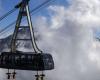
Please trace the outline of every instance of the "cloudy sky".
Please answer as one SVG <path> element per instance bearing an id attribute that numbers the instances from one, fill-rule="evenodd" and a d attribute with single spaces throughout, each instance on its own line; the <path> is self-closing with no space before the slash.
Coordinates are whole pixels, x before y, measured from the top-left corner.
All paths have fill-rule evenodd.
<path id="1" fill-rule="evenodd" d="M 45 72 L 47 76 L 46 75 L 47 80 L 100 80 L 100 45 L 99 41 L 94 38 L 97 36 L 99 36 L 100 30 L 100 0 L 57 0 L 53 3 L 52 3 L 47 7 L 43 10 L 37 14 L 32 18 L 33 20 L 34 25 L 37 29 L 42 38 L 38 43 L 39 47 L 45 51 L 43 52 L 48 52 L 52 54 L 54 58 L 55 64 L 55 68 L 54 70 Z M 8 5 L 8 3 L 12 3 L 5 0 L 0 0 L 0 10 L 4 12 L 6 12 L 7 8 L 4 8 L 10 5 Z M 20 71 L 20 75 L 18 75 L 20 79 L 29 79 L 32 75 L 31 73 L 33 72 L 28 72 L 29 74 L 25 71 L 25 74 L 23 74 L 23 70 L 21 73 Z M 5 79 L 4 78 L 4 70 L 1 69 L 0 72 L 1 75 L 0 76 L 1 80 Z M 11 1 L 15 4 L 17 1 Z M 0 13 L 1 16 L 4 13 Z M 11 7 L 13 6 L 12 4 Z"/>

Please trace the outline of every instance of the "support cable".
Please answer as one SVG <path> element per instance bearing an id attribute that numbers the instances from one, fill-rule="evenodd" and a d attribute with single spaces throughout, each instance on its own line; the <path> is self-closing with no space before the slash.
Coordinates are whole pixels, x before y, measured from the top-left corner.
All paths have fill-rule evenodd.
<path id="1" fill-rule="evenodd" d="M 15 24 L 16 20 L 14 21 L 3 29 L 1 31 L 0 29 L 0 34 L 10 27 Z"/>
<path id="2" fill-rule="evenodd" d="M 44 2 L 29 12 L 31 13 L 39 9 L 44 6 L 44 7 L 49 3 L 52 1 L 55 1 L 53 0 L 48 0 Z"/>
<path id="3" fill-rule="evenodd" d="M 36 11 L 37 12 L 42 8 L 48 6 L 47 4 L 52 1 L 55 1 L 53 0 L 49 0 L 51 1 L 47 1 L 38 6 L 29 12 L 32 13 L 31 16 L 33 16 L 35 12 Z M 2 32 L 3 32 L 10 27 L 12 27 L 12 24 L 13 26 L 16 22 L 16 20 L 14 21 L 3 29 L 1 30 L 0 31 L 0 36 Z M 23 19 L 23 21 L 24 21 L 24 20 Z M 33 13 L 33 12 L 34 12 L 34 13 Z"/>
<path id="4" fill-rule="evenodd" d="M 14 8 L 8 12 L 1 17 L 0 16 L 0 21 L 1 21 L 5 18 L 12 13 L 18 9 Z"/>

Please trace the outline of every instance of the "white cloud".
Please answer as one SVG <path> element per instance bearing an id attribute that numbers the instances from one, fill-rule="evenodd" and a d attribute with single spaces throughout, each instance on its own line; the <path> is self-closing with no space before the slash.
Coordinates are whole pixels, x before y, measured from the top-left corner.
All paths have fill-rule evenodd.
<path id="1" fill-rule="evenodd" d="M 100 18 L 100 11 L 99 9 L 100 5 L 100 1 L 98 0 L 74 0 L 70 6 L 71 7 L 66 8 L 63 6 L 51 6 L 50 5 L 49 10 L 51 13 L 51 24 L 46 24 L 48 23 L 45 17 L 39 17 L 37 21 L 36 26 L 39 27 L 39 31 L 42 37 L 42 40 L 40 44 L 43 49 L 49 52 L 49 50 L 54 57 L 55 63 L 55 70 L 50 72 L 48 72 L 48 78 L 53 80 L 57 79 L 55 80 L 99 80 L 100 78 L 99 74 L 100 72 L 100 57 L 99 55 L 100 43 L 98 42 L 94 39 L 93 29 L 95 26 L 95 28 L 99 27 L 100 23 L 99 24 Z M 37 23 L 40 22 L 41 20 L 41 23 Z"/>
<path id="2" fill-rule="evenodd" d="M 49 52 L 53 55 L 55 63 L 55 70 L 51 71 L 47 71 L 46 79 L 51 80 L 99 80 L 100 78 L 100 56 L 99 54 L 100 50 L 100 43 L 95 40 L 94 37 L 93 31 L 93 27 L 98 28 L 100 24 L 99 22 L 100 20 L 100 11 L 99 9 L 100 5 L 100 1 L 98 0 L 71 0 L 71 4 L 70 6 L 66 8 L 63 6 L 51 6 L 48 8 L 51 13 L 50 23 L 48 23 L 48 21 L 46 17 L 40 16 L 37 19 L 35 23 L 36 28 L 37 26 L 38 31 L 42 38 L 40 42 L 39 41 L 39 45 L 45 52 Z M 24 76 L 24 78 L 26 74 L 27 75 L 26 73 Z M 23 75 L 22 73 L 21 75 Z"/>
<path id="3" fill-rule="evenodd" d="M 80 22 L 84 23 L 85 24 L 92 24 L 92 25 L 100 23 L 97 21 L 100 21 L 100 1 L 98 0 L 75 0 L 71 3 L 73 3 L 71 7 L 69 8 L 68 13 L 69 11 L 69 16 L 71 16 L 75 19 L 76 19 Z"/>

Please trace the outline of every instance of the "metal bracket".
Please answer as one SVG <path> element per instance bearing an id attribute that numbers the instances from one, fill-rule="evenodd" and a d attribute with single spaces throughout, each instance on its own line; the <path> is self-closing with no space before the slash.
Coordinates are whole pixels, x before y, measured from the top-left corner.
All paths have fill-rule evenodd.
<path id="1" fill-rule="evenodd" d="M 19 8 L 23 6 L 27 6 L 25 5 L 28 4 L 30 0 L 23 0 L 22 2 L 18 3 L 15 7 L 15 8 Z"/>

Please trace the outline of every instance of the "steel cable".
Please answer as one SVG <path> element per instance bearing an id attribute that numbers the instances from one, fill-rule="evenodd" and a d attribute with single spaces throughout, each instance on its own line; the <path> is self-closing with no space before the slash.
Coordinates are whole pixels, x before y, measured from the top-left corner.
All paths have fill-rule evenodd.
<path id="1" fill-rule="evenodd" d="M 32 10 L 30 12 L 32 17 L 34 15 L 33 12 L 35 13 L 35 11 L 38 12 L 42 7 L 46 7 L 47 5 L 50 1 L 54 1 L 55 0 L 51 0 L 47 1 L 46 1 L 41 4 Z M 1 34 L 1 33 L 5 32 L 4 31 L 10 27 L 12 27 L 12 24 L 13 26 L 16 22 L 16 20 L 14 21 L 4 28 L 5 29 L 0 30 L 0 36 Z M 23 19 L 23 21 L 24 21 L 24 20 Z"/>
<path id="2" fill-rule="evenodd" d="M 0 16 L 0 21 L 1 21 L 9 15 L 15 11 L 16 11 L 16 8 L 15 8 L 11 10 L 5 14 L 1 17 Z"/>

